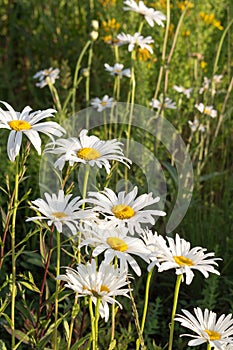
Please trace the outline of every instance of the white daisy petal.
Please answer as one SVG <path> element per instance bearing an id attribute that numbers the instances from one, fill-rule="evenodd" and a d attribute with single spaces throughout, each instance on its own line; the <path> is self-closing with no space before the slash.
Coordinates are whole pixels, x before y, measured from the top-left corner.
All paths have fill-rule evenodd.
<path id="1" fill-rule="evenodd" d="M 94 304 L 96 305 L 97 295 L 100 300 L 100 306 L 99 311 L 102 318 L 107 322 L 109 317 L 109 308 L 108 303 L 112 304 L 116 301 L 119 306 L 122 307 L 120 303 L 114 298 L 119 295 L 128 297 L 129 288 L 128 288 L 127 273 L 120 270 L 112 265 L 107 264 L 104 262 L 101 263 L 98 271 L 96 267 L 96 263 L 93 258 L 92 261 L 86 265 L 80 264 L 78 265 L 76 270 L 68 267 L 66 269 L 66 274 L 61 275 L 57 276 L 57 280 L 62 280 L 66 282 L 65 286 L 73 290 L 78 293 L 78 297 L 89 296 Z"/>
<path id="2" fill-rule="evenodd" d="M 8 110 L 6 112 L 0 108 L 0 128 L 11 129 L 8 141 L 7 149 L 8 157 L 13 162 L 20 151 L 22 140 L 22 135 L 25 134 L 31 142 L 39 154 L 41 153 L 41 140 L 39 136 L 38 132 L 42 132 L 47 135 L 53 140 L 53 135 L 57 136 L 61 136 L 65 131 L 58 123 L 54 122 L 50 122 L 38 123 L 41 119 L 48 117 L 53 116 L 52 113 L 57 112 L 53 109 L 49 109 L 42 111 L 38 111 L 32 112 L 31 107 L 27 106 L 23 109 L 21 113 L 16 111 L 7 103 L 1 100 L 0 102 L 3 103 Z"/>
<path id="3" fill-rule="evenodd" d="M 195 339 L 189 341 L 188 344 L 190 346 L 196 346 L 206 342 L 216 349 L 224 350 L 228 350 L 228 345 L 230 342 L 233 346 L 233 339 L 232 314 L 225 316 L 225 314 L 221 315 L 219 319 L 217 319 L 217 314 L 207 309 L 204 310 L 204 312 L 199 308 L 194 308 L 194 312 L 195 316 L 186 310 L 182 310 L 183 314 L 176 315 L 175 320 L 181 323 L 181 326 L 185 327 L 196 333 L 195 335 L 191 334 L 183 334 L 180 336 L 187 336 Z"/>
<path id="4" fill-rule="evenodd" d="M 162 211 L 151 209 L 146 209 L 144 208 L 158 202 L 159 197 L 153 198 L 152 193 L 139 196 L 135 199 L 138 190 L 136 185 L 133 190 L 127 194 L 124 190 L 117 195 L 110 189 L 106 188 L 100 192 L 89 192 L 87 197 L 86 202 L 96 205 L 93 210 L 98 212 L 104 215 L 107 219 L 111 221 L 116 225 L 124 226 L 128 228 L 131 235 L 142 232 L 143 230 L 141 224 L 145 223 L 154 225 L 155 221 L 154 216 L 163 216 L 167 214 Z"/>

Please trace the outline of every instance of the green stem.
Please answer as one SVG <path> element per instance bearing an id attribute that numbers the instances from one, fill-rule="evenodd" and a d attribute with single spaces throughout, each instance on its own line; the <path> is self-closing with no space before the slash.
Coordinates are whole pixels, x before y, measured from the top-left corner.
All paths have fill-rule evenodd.
<path id="1" fill-rule="evenodd" d="M 67 350 L 70 350 L 72 338 L 74 323 L 75 319 L 77 315 L 77 313 L 75 311 L 78 300 L 78 293 L 76 293 L 75 296 L 74 304 L 73 306 L 73 310 L 71 318 L 70 326 L 69 331 L 69 335 L 67 347 Z"/>
<path id="2" fill-rule="evenodd" d="M 57 330 L 58 312 L 58 308 L 59 294 L 60 284 L 60 280 L 56 280 L 55 300 L 55 320 L 54 339 L 54 350 L 58 349 L 57 348 Z M 60 251 L 61 245 L 60 236 L 60 232 L 57 231 L 57 236 L 56 234 L 57 242 L 57 253 L 56 268 L 56 272 L 57 276 L 60 275 Z"/>
<path id="3" fill-rule="evenodd" d="M 47 76 L 46 80 L 52 96 L 54 102 L 57 109 L 60 114 L 62 110 L 62 109 L 59 97 L 57 90 L 53 84 L 51 82 L 50 78 L 48 77 Z"/>
<path id="4" fill-rule="evenodd" d="M 170 22 L 170 0 L 167 0 L 167 6 L 166 18 L 167 16 L 166 22 L 166 26 L 164 39 L 163 44 L 162 55 L 161 60 L 162 58 L 162 64 L 161 64 L 159 73 L 158 80 L 154 96 L 153 98 L 156 99 L 158 95 L 160 88 L 161 83 L 164 69 L 166 54 L 167 45 L 168 39 L 169 30 Z"/>
<path id="5" fill-rule="evenodd" d="M 233 23 L 233 18 L 229 23 L 227 27 L 225 29 L 220 40 L 216 56 L 214 64 L 213 73 L 213 77 L 216 73 L 218 68 L 218 63 L 220 56 L 221 51 L 224 40 L 227 33 Z"/>
<path id="6" fill-rule="evenodd" d="M 174 295 L 173 306 L 171 318 L 170 329 L 169 343 L 168 350 L 172 350 L 173 341 L 174 327 L 174 320 L 176 312 L 177 306 L 178 297 L 179 293 L 180 286 L 182 279 L 183 275 L 181 274 L 177 276 L 176 284 L 175 289 Z"/>
<path id="7" fill-rule="evenodd" d="M 90 72 L 92 60 L 93 52 L 93 41 L 90 47 L 88 58 L 88 64 L 87 68 L 89 73 L 86 78 L 86 106 L 89 106 L 90 98 Z M 87 125 L 87 130 L 89 127 L 89 125 Z"/>
<path id="8" fill-rule="evenodd" d="M 92 42 L 93 41 L 89 40 L 84 47 L 77 61 L 75 71 L 73 83 L 73 87 L 72 104 L 72 109 L 73 115 L 75 112 L 76 95 L 76 91 L 78 84 L 78 76 L 81 65 L 81 60 L 82 62 L 83 57 L 89 46 Z"/>
<path id="9" fill-rule="evenodd" d="M 141 325 L 141 333 L 143 334 L 145 323 L 147 313 L 149 298 L 150 283 L 153 272 L 154 269 L 152 268 L 149 272 L 147 276 L 146 287 L 145 291 L 144 306 L 143 315 Z"/>
<path id="10" fill-rule="evenodd" d="M 207 343 L 207 350 L 211 350 L 211 346 L 210 343 Z"/>
<path id="11" fill-rule="evenodd" d="M 98 350 L 98 329 L 99 313 L 99 308 L 101 300 L 100 298 L 97 298 L 97 300 L 95 308 L 95 334 L 96 346 L 96 350 Z"/>
<path id="12" fill-rule="evenodd" d="M 89 309 L 91 321 L 91 326 L 92 342 L 92 350 L 96 350 L 96 346 L 95 329 L 95 317 L 94 317 L 92 301 L 91 296 L 89 298 Z"/>
<path id="13" fill-rule="evenodd" d="M 150 283 L 153 272 L 154 269 L 152 268 L 149 272 L 147 276 L 146 287 L 145 291 L 144 304 L 143 314 L 141 324 L 141 328 L 140 326 L 141 331 L 141 335 L 143 335 L 143 334 L 145 323 L 148 307 L 149 299 L 149 295 Z M 136 350 L 139 350 L 140 342 L 140 338 L 138 338 L 136 344 Z"/>
<path id="14" fill-rule="evenodd" d="M 15 236 L 16 218 L 18 206 L 18 198 L 19 176 L 19 158 L 17 155 L 16 159 L 15 174 L 15 193 L 13 210 L 12 219 L 11 237 L 12 259 L 12 281 L 11 302 L 11 320 L 12 326 L 11 324 L 12 334 L 12 349 L 16 348 L 15 347 L 15 309 L 16 287 L 16 265 L 15 244 Z"/>

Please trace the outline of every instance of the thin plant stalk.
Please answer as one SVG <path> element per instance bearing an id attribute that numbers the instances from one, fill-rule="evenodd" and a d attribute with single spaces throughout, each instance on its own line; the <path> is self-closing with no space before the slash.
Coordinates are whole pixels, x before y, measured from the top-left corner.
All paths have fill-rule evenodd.
<path id="1" fill-rule="evenodd" d="M 163 44 L 162 55 L 161 60 L 162 58 L 162 64 L 161 64 L 159 73 L 158 80 L 154 96 L 153 98 L 156 99 L 158 95 L 162 79 L 164 68 L 165 63 L 166 53 L 168 38 L 170 22 L 170 0 L 167 0 L 167 2 L 166 9 L 167 7 L 166 14 L 166 26 L 164 39 Z"/>
<path id="2" fill-rule="evenodd" d="M 88 48 L 92 42 L 90 39 L 85 45 L 77 61 L 75 71 L 73 82 L 73 86 L 72 93 L 73 91 L 72 98 L 72 110 L 73 114 L 75 113 L 76 95 L 76 90 L 78 86 L 78 77 L 79 71 L 81 67 L 81 62 Z"/>
<path id="3" fill-rule="evenodd" d="M 56 280 L 55 300 L 55 320 L 54 339 L 54 350 L 58 349 L 57 348 L 57 331 L 58 313 L 58 308 L 59 294 L 60 284 L 60 280 Z M 56 268 L 56 272 L 57 276 L 60 275 L 60 252 L 61 248 L 60 231 L 59 233 L 57 229 L 57 236 L 56 234 L 57 242 L 57 251 Z"/>
<path id="4" fill-rule="evenodd" d="M 86 168 L 85 175 L 83 183 L 83 199 L 87 198 L 86 197 L 88 180 L 89 176 L 90 168 L 88 164 L 87 163 Z M 75 319 L 72 315 L 69 330 L 69 337 L 67 346 L 67 350 L 69 350 L 71 345 L 72 336 L 74 325 Z M 82 263 L 81 262 L 81 255 L 80 248 L 79 248 L 78 248 L 77 261 L 78 264 Z M 76 292 L 73 308 L 77 307 L 76 306 L 78 301 L 78 295 Z M 81 237 L 79 232 L 78 237 L 78 246 L 79 247 L 81 242 Z M 85 202 L 83 202 L 82 204 L 82 208 L 84 211 L 85 206 Z"/>
<path id="5" fill-rule="evenodd" d="M 150 283 L 153 272 L 154 269 L 152 268 L 149 272 L 147 276 L 146 286 L 145 293 L 144 304 L 143 315 L 141 325 L 141 331 L 143 334 L 145 323 L 148 307 L 149 299 L 149 297 Z"/>
<path id="6" fill-rule="evenodd" d="M 87 68 L 88 72 L 86 79 L 86 93 L 85 91 L 86 97 L 86 106 L 89 106 L 90 98 L 90 73 L 92 60 L 93 54 L 93 41 L 90 47 L 88 58 L 88 64 Z M 88 124 L 87 126 L 87 130 L 89 128 Z"/>
<path id="7" fill-rule="evenodd" d="M 89 310 L 91 321 L 91 326 L 92 342 L 92 350 L 96 350 L 96 346 L 95 329 L 95 318 L 93 310 L 92 300 L 90 296 L 89 299 Z"/>
<path id="8" fill-rule="evenodd" d="M 219 45 L 217 51 L 216 57 L 215 59 L 213 71 L 213 77 L 216 73 L 218 68 L 218 64 L 219 60 L 222 47 L 225 37 L 228 31 L 233 23 L 233 19 L 232 19 L 227 26 L 224 31 L 220 40 Z"/>
<path id="9" fill-rule="evenodd" d="M 72 337 L 74 325 L 74 322 L 76 317 L 76 313 L 72 312 L 71 320 L 70 325 L 69 332 L 69 336 L 67 344 L 67 350 L 69 350 L 71 346 Z M 78 293 L 76 293 L 75 296 L 74 304 L 73 306 L 73 310 L 75 310 L 78 300 Z"/>
<path id="10" fill-rule="evenodd" d="M 99 315 L 99 308 L 101 300 L 98 296 L 95 308 L 95 336 L 96 346 L 96 350 L 98 350 L 98 331 L 99 333 L 98 329 Z"/>
<path id="11" fill-rule="evenodd" d="M 11 238 L 12 260 L 12 275 L 11 306 L 11 341 L 12 349 L 16 348 L 15 347 L 15 310 L 16 288 L 16 263 L 15 244 L 15 240 L 16 218 L 19 201 L 18 200 L 19 176 L 19 156 L 16 157 L 15 174 L 15 192 L 13 209 L 12 218 Z"/>
<path id="12" fill-rule="evenodd" d="M 211 350 L 211 346 L 210 343 L 207 343 L 207 350 Z"/>
<path id="13" fill-rule="evenodd" d="M 130 287 L 130 282 L 128 279 L 128 283 L 130 298 L 132 303 L 132 307 L 134 318 L 136 329 L 138 334 L 138 338 L 137 340 L 138 346 L 141 345 L 141 350 L 146 350 L 146 348 L 143 337 L 143 334 L 142 334 L 140 325 L 138 312 L 137 308 L 133 295 L 132 291 Z"/>
<path id="14" fill-rule="evenodd" d="M 171 314 L 170 332 L 169 341 L 168 350 L 172 350 L 173 343 L 174 325 L 174 320 L 176 312 L 178 299 L 179 292 L 180 286 L 182 279 L 183 274 L 181 274 L 177 276 L 176 284 L 175 288 L 173 304 L 172 315 Z"/>
<path id="15" fill-rule="evenodd" d="M 172 58 L 177 40 L 178 36 L 181 26 L 184 17 L 188 8 L 188 4 L 182 13 L 182 14 L 180 17 L 174 36 L 172 43 L 172 45 L 169 53 L 168 56 L 166 64 L 165 76 L 164 91 L 164 96 L 166 95 L 168 86 L 168 78 L 169 70 L 168 68 Z M 170 18 L 169 16 L 169 20 L 170 22 Z M 169 15 L 170 17 L 170 12 Z"/>
<path id="16" fill-rule="evenodd" d="M 60 114 L 62 110 L 62 109 L 59 96 L 57 90 L 52 83 L 50 78 L 48 77 L 47 76 L 46 81 L 47 83 L 49 88 L 54 102 L 57 109 Z"/>

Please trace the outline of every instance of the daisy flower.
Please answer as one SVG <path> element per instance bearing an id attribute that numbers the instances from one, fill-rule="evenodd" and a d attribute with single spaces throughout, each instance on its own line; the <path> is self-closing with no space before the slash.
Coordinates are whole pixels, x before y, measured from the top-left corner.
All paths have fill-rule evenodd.
<path id="1" fill-rule="evenodd" d="M 66 131 L 58 123 L 50 121 L 39 123 L 42 119 L 49 117 L 54 117 L 53 113 L 57 112 L 53 109 L 40 110 L 33 112 L 31 108 L 27 106 L 20 112 L 16 112 L 7 102 L 0 101 L 7 108 L 7 112 L 0 107 L 0 128 L 6 129 L 10 130 L 7 147 L 8 158 L 13 162 L 18 154 L 19 154 L 22 142 L 22 137 L 24 133 L 33 145 L 39 154 L 41 154 L 41 140 L 39 134 L 39 132 L 43 133 L 50 137 L 54 142 L 53 136 L 51 135 L 60 136 Z"/>
<path id="2" fill-rule="evenodd" d="M 158 24 L 160 26 L 164 27 L 164 25 L 163 21 L 167 20 L 166 19 L 166 16 L 161 12 L 160 11 L 156 11 L 152 8 L 148 8 L 147 5 L 146 7 L 143 1 L 139 1 L 139 4 L 135 3 L 137 2 L 133 0 L 127 0 L 123 3 L 128 6 L 127 7 L 123 7 L 123 10 L 128 11 L 132 11 L 140 14 L 143 15 L 148 24 L 152 27 L 154 27 L 154 22 Z"/>
<path id="3" fill-rule="evenodd" d="M 161 250 L 161 248 L 163 252 L 163 248 L 162 247 L 166 246 L 166 240 L 162 237 L 164 236 L 158 235 L 158 233 L 157 232 L 153 233 L 152 231 L 147 228 L 140 234 L 140 237 L 144 242 L 148 250 L 149 249 L 150 251 L 149 258 L 152 262 L 148 267 L 148 271 L 150 271 L 152 267 L 160 263 L 159 262 L 158 257 L 160 256 Z"/>
<path id="4" fill-rule="evenodd" d="M 153 198 L 152 193 L 146 194 L 141 195 L 136 198 L 138 191 L 137 185 L 133 190 L 127 194 L 123 191 L 119 192 L 117 196 L 111 189 L 107 188 L 100 192 L 89 192 L 88 197 L 86 201 L 95 205 L 97 205 L 92 209 L 101 213 L 108 219 L 117 225 L 124 226 L 128 227 L 130 234 L 134 235 L 136 231 L 138 233 L 142 232 L 141 224 L 147 223 L 148 224 L 154 225 L 155 221 L 154 216 L 163 216 L 167 214 L 163 211 L 151 209 L 146 209 L 144 208 L 160 201 L 160 197 Z"/>
<path id="5" fill-rule="evenodd" d="M 205 133 L 205 127 L 204 125 L 199 123 L 199 120 L 195 118 L 194 121 L 190 121 L 189 119 L 188 123 L 192 132 L 196 132 L 196 130 L 197 130 L 203 133 L 204 131 Z"/>
<path id="6" fill-rule="evenodd" d="M 217 111 L 212 107 L 214 106 L 206 106 L 202 103 L 198 104 L 195 104 L 195 109 L 196 107 L 199 111 L 200 112 L 204 114 L 208 115 L 213 118 L 217 117 Z"/>
<path id="7" fill-rule="evenodd" d="M 111 166 L 109 161 L 118 161 L 124 164 L 129 167 L 129 165 L 131 162 L 128 158 L 124 157 L 121 146 L 123 144 L 115 139 L 104 141 L 93 135 L 87 136 L 88 130 L 84 129 L 80 131 L 79 139 L 74 137 L 66 139 L 57 139 L 55 143 L 48 144 L 46 150 L 45 148 L 45 153 L 62 154 L 53 165 L 61 170 L 62 170 L 64 166 L 66 161 L 68 161 L 70 166 L 74 165 L 74 163 L 81 163 L 88 164 L 91 166 L 97 166 L 100 168 L 104 167 L 109 175 Z"/>
<path id="8" fill-rule="evenodd" d="M 124 69 L 123 70 L 124 66 L 123 64 L 115 63 L 115 64 L 112 68 L 109 64 L 105 63 L 104 65 L 107 72 L 110 72 L 111 75 L 116 75 L 120 77 L 121 79 L 124 75 L 125 76 L 129 78 L 131 76 L 131 72 L 129 68 L 128 69 Z"/>
<path id="9" fill-rule="evenodd" d="M 193 90 L 192 88 L 185 89 L 184 87 L 175 85 L 173 87 L 174 90 L 185 95 L 188 99 L 189 97 L 190 99 L 191 93 Z"/>
<path id="10" fill-rule="evenodd" d="M 227 315 L 223 314 L 217 319 L 217 314 L 207 309 L 204 310 L 204 312 L 198 307 L 194 309 L 194 315 L 186 310 L 182 310 L 184 315 L 178 314 L 174 319 L 182 324 L 181 325 L 189 329 L 198 335 L 188 334 L 183 334 L 180 336 L 188 336 L 195 339 L 189 341 L 188 344 L 190 346 L 198 346 L 204 343 L 209 343 L 210 347 L 220 350 L 226 349 L 225 346 L 229 343 L 233 343 L 233 323 L 232 314 Z"/>
<path id="11" fill-rule="evenodd" d="M 162 107 L 164 108 L 171 109 L 175 109 L 177 108 L 175 102 L 174 102 L 169 98 L 166 97 L 164 101 L 165 102 L 162 102 L 157 99 L 152 99 L 151 103 L 150 101 L 150 106 L 151 106 L 156 109 L 161 109 Z"/>
<path id="12" fill-rule="evenodd" d="M 127 235 L 128 229 L 124 228 L 110 227 L 99 227 L 98 224 L 93 224 L 90 230 L 87 230 L 90 237 L 81 242 L 80 247 L 88 245 L 95 247 L 92 253 L 92 256 L 95 257 L 99 255 L 104 252 L 105 262 L 106 264 L 110 264 L 116 256 L 120 262 L 120 267 L 122 271 L 128 270 L 128 264 L 131 266 L 135 273 L 139 276 L 141 275 L 141 270 L 137 262 L 131 255 L 135 255 L 140 257 L 147 262 L 149 262 L 149 257 L 150 251 L 146 247 L 143 241 L 139 238 L 135 238 Z M 87 232 L 83 234 L 87 237 Z"/>
<path id="13" fill-rule="evenodd" d="M 107 108 L 111 108 L 113 104 L 113 98 L 109 98 L 109 96 L 107 95 L 103 95 L 105 96 L 101 99 L 100 99 L 97 97 L 91 100 L 91 106 L 92 104 L 93 108 L 96 108 L 98 112 L 102 112 L 103 110 Z"/>
<path id="14" fill-rule="evenodd" d="M 193 270 L 198 270 L 203 274 L 205 278 L 209 278 L 209 273 L 214 273 L 220 276 L 220 273 L 215 269 L 213 265 L 218 265 L 215 260 L 222 260 L 219 258 L 213 258 L 214 254 L 213 252 L 207 253 L 205 248 L 197 247 L 191 248 L 190 242 L 180 238 L 177 233 L 175 239 L 167 236 L 168 246 L 163 245 L 160 254 L 158 258 L 159 262 L 159 266 L 158 271 L 160 272 L 171 269 L 176 268 L 176 275 L 186 275 L 186 284 L 188 285 L 191 283 L 194 276 Z"/>
<path id="15" fill-rule="evenodd" d="M 71 289 L 76 292 L 79 298 L 82 297 L 89 296 L 94 304 L 96 305 L 97 299 L 101 299 L 99 311 L 102 318 L 107 322 L 109 318 L 109 308 L 108 304 L 117 303 L 120 308 L 123 306 L 114 298 L 120 295 L 128 297 L 129 288 L 128 287 L 127 277 L 127 273 L 123 272 L 116 268 L 112 265 L 102 262 L 100 265 L 98 271 L 96 268 L 96 264 L 95 259 L 92 259 L 91 263 L 87 263 L 87 265 L 81 264 L 78 265 L 76 270 L 66 266 L 66 273 L 57 277 L 57 279 L 66 282 L 65 286 Z"/>
<path id="16" fill-rule="evenodd" d="M 204 77 L 204 82 L 203 80 L 202 86 L 199 90 L 199 94 L 202 94 L 210 89 L 211 81 L 211 80 L 206 77 Z"/>
<path id="17" fill-rule="evenodd" d="M 135 45 L 136 45 L 143 49 L 147 49 L 152 55 L 153 51 L 150 45 L 150 44 L 154 42 L 154 41 L 151 36 L 148 36 L 144 38 L 140 33 L 136 32 L 133 36 L 129 34 L 122 33 L 117 35 L 117 39 L 119 40 L 118 45 L 128 44 L 128 51 L 131 52 L 133 51 Z"/>
<path id="18" fill-rule="evenodd" d="M 83 201 L 78 197 L 74 197 L 71 201 L 72 194 L 65 195 L 63 190 L 59 190 L 58 195 L 54 194 L 45 193 L 45 200 L 40 198 L 32 201 L 33 206 L 30 207 L 35 210 L 40 212 L 42 215 L 32 217 L 27 219 L 26 221 L 43 220 L 47 220 L 49 226 L 54 225 L 59 233 L 63 231 L 63 225 L 67 226 L 73 234 L 77 234 L 79 220 L 90 220 L 96 217 L 95 213 L 91 210 L 88 209 L 84 210 L 81 208 Z"/>
<path id="19" fill-rule="evenodd" d="M 35 86 L 42 88 L 46 86 L 50 82 L 51 84 L 55 84 L 55 80 L 59 78 L 59 75 L 60 71 L 58 68 L 54 69 L 51 67 L 48 69 L 46 69 L 38 71 L 33 77 L 35 79 L 39 79 L 39 82 L 35 84 L 37 85 Z"/>

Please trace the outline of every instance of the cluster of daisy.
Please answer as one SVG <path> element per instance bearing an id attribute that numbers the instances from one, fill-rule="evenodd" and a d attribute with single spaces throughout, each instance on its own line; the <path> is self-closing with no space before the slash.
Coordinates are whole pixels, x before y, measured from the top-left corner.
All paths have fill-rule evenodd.
<path id="1" fill-rule="evenodd" d="M 56 194 L 45 193 L 45 199 L 39 198 L 33 201 L 31 208 L 37 212 L 36 216 L 27 219 L 27 221 L 45 220 L 49 226 L 54 226 L 60 234 L 66 226 L 74 237 L 79 237 L 79 249 L 90 249 L 90 258 L 88 263 L 79 263 L 77 268 L 65 267 L 65 273 L 58 275 L 57 279 L 65 282 L 65 286 L 76 292 L 79 297 L 89 296 L 90 300 L 96 305 L 98 301 L 100 315 L 106 322 L 109 318 L 109 304 L 115 303 L 122 309 L 122 305 L 115 299 L 119 295 L 129 297 L 130 288 L 128 280 L 132 277 L 129 268 L 138 276 L 142 275 L 138 257 L 148 264 L 148 272 L 157 267 L 158 273 L 168 270 L 174 269 L 177 276 L 181 276 L 183 282 L 190 286 L 194 277 L 194 272 L 199 271 L 207 279 L 210 273 L 219 274 L 217 267 L 219 258 L 215 258 L 213 252 L 206 252 L 206 248 L 198 247 L 191 247 L 190 243 L 176 234 L 174 238 L 160 235 L 150 229 L 155 223 L 156 218 L 167 214 L 163 211 L 153 206 L 161 200 L 151 193 L 139 195 L 137 185 L 130 192 L 122 191 L 116 194 L 110 187 L 98 192 L 88 192 L 86 198 L 75 197 L 71 194 L 66 194 L 62 189 Z M 7 110 L 0 109 L 0 127 L 10 130 L 7 149 L 9 159 L 13 162 L 19 154 L 24 133 L 39 153 L 41 153 L 41 143 L 39 132 L 44 133 L 52 139 L 45 149 L 46 153 L 53 153 L 57 158 L 54 165 L 62 171 L 66 163 L 71 167 L 78 163 L 104 168 L 109 175 L 112 161 L 119 161 L 130 168 L 131 161 L 124 156 L 121 143 L 115 139 L 104 141 L 93 135 L 88 136 L 88 130 L 80 130 L 79 138 L 73 137 L 54 140 L 54 136 L 62 136 L 66 131 L 56 122 L 39 122 L 45 118 L 54 116 L 55 110 L 50 109 L 43 111 L 32 112 L 31 107 L 25 107 L 21 113 L 15 111 L 7 102 L 2 102 Z M 209 346 L 218 349 L 230 349 L 233 342 L 233 322 L 232 315 L 221 315 L 218 320 L 215 313 L 207 309 L 203 311 L 199 308 L 195 308 L 193 316 L 188 310 L 182 310 L 183 314 L 176 315 L 175 320 L 185 327 L 193 331 L 197 335 L 185 334 L 193 338 L 188 344 L 193 347 L 207 342 Z M 97 267 L 96 258 L 104 254 L 101 264 Z"/>

